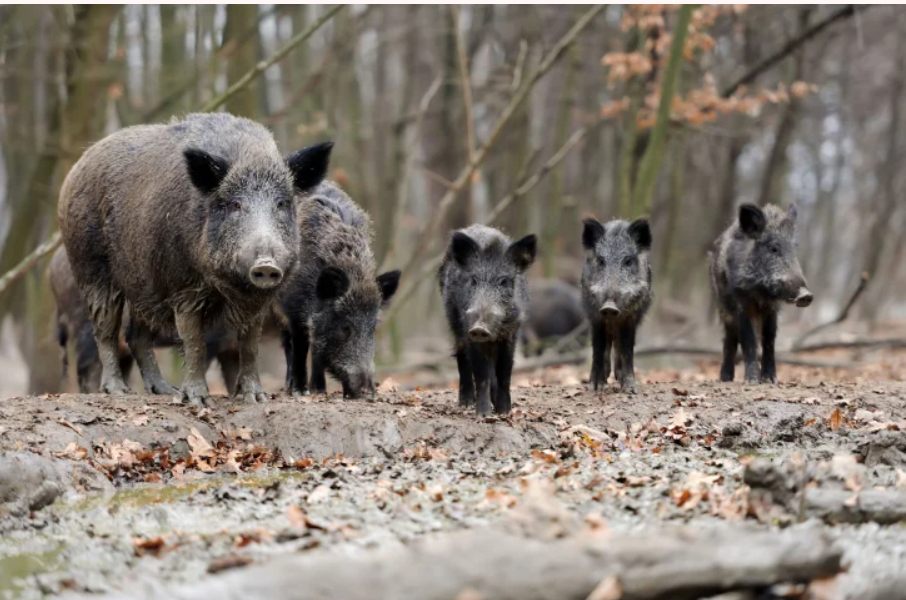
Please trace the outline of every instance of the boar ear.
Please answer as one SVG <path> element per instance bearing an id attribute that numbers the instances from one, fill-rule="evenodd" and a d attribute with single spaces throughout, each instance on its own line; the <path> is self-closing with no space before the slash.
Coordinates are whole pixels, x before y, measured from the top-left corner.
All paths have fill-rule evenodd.
<path id="1" fill-rule="evenodd" d="M 227 173 L 229 166 L 227 162 L 222 158 L 214 156 L 198 148 L 186 148 L 183 153 L 185 159 L 188 174 L 192 183 L 202 194 L 207 195 L 211 193 L 220 185 Z"/>
<path id="2" fill-rule="evenodd" d="M 384 306 L 388 305 L 398 288 L 401 272 L 398 270 L 394 270 L 377 276 L 377 283 L 380 289 L 382 297 L 382 303 Z"/>
<path id="3" fill-rule="evenodd" d="M 789 220 L 795 224 L 798 216 L 798 210 L 797 205 L 794 201 L 790 206 L 788 210 L 788 214 Z"/>
<path id="4" fill-rule="evenodd" d="M 507 250 L 507 255 L 520 271 L 525 271 L 532 265 L 535 259 L 537 250 L 537 240 L 535 234 L 530 234 L 512 243 Z"/>
<path id="5" fill-rule="evenodd" d="M 328 168 L 333 142 L 330 141 L 304 148 L 286 157 L 286 162 L 293 175 L 295 189 L 300 192 L 306 191 L 318 185 L 325 178 Z"/>
<path id="6" fill-rule="evenodd" d="M 466 266 L 471 257 L 479 252 L 479 246 L 473 239 L 466 234 L 460 231 L 453 232 L 451 243 L 451 249 L 454 260 L 461 266 Z"/>
<path id="7" fill-rule="evenodd" d="M 319 276 L 316 286 L 316 294 L 319 300 L 326 301 L 334 300 L 344 295 L 348 289 L 350 284 L 349 278 L 345 272 L 335 267 L 325 267 Z"/>
<path id="8" fill-rule="evenodd" d="M 744 233 L 751 237 L 757 237 L 763 232 L 766 226 L 766 218 L 763 211 L 757 206 L 752 204 L 742 204 L 739 209 L 739 221 L 740 227 Z"/>
<path id="9" fill-rule="evenodd" d="M 646 251 L 651 249 L 652 243 L 652 236 L 649 223 L 647 219 L 641 218 L 634 221 L 629 225 L 628 230 L 629 235 L 634 241 L 640 251 Z"/>
<path id="10" fill-rule="evenodd" d="M 600 239 L 604 236 L 605 232 L 604 226 L 598 221 L 591 217 L 583 219 L 584 229 L 583 227 L 582 239 L 583 247 L 587 250 L 592 250 Z"/>

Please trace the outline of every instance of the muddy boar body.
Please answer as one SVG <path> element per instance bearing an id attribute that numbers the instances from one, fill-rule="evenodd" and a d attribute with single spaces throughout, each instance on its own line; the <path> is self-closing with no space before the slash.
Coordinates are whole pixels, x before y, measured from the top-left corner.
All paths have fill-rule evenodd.
<path id="1" fill-rule="evenodd" d="M 582 275 L 582 295 L 584 307 L 591 326 L 593 350 L 593 358 L 590 380 L 595 391 L 604 387 L 610 374 L 612 351 L 614 374 L 624 393 L 635 393 L 637 389 L 634 373 L 634 349 L 637 330 L 652 303 L 652 272 L 649 260 L 652 238 L 648 221 L 642 218 L 632 222 L 616 220 L 604 224 L 592 218 L 586 218 L 584 224 L 582 241 L 586 254 Z"/>
<path id="2" fill-rule="evenodd" d="M 529 301 L 529 289 L 524 272 L 534 263 L 536 252 L 536 237 L 530 234 L 514 242 L 498 230 L 480 225 L 473 225 L 453 233 L 439 270 L 439 282 L 449 326 L 453 335 L 460 380 L 459 402 L 462 407 L 475 406 L 479 415 L 489 415 L 492 407 L 499 414 L 508 414 L 511 408 L 510 385 L 516 339 L 525 317 Z"/>
<path id="3" fill-rule="evenodd" d="M 333 182 L 323 182 L 312 191 L 299 197 L 296 202 L 301 244 L 299 253 L 306 258 L 295 271 L 280 294 L 280 303 L 286 324 L 282 338 L 287 364 L 286 390 L 295 393 L 318 393 L 326 392 L 326 372 L 342 383 L 344 396 L 354 398 L 365 392 L 374 392 L 374 341 L 380 310 L 388 305 L 398 286 L 400 271 L 376 275 L 376 263 L 371 249 L 372 225 L 366 213 Z M 306 361 L 310 349 L 312 358 L 312 374 L 308 382 Z"/>
<path id="4" fill-rule="evenodd" d="M 61 230 L 74 275 L 92 321 L 102 366 L 102 392 L 128 392 L 117 362 L 117 342 L 124 308 L 127 304 L 133 328 L 129 344 L 149 393 L 174 394 L 178 391 L 162 378 L 153 353 L 154 336 L 179 336 L 186 354 L 185 377 L 180 394 L 184 400 L 200 406 L 209 396 L 205 379 L 205 332 L 221 327 L 236 332 L 241 357 L 236 392 L 248 403 L 265 399 L 257 371 L 258 340 L 262 321 L 285 276 L 291 272 L 297 260 L 298 234 L 292 200 L 294 191 L 305 191 L 320 182 L 326 170 L 331 144 L 323 144 L 300 151 L 283 160 L 270 133 L 259 124 L 223 113 L 190 115 L 180 121 L 127 128 L 110 135 L 88 149 L 64 180 L 58 210 Z"/>
<path id="5" fill-rule="evenodd" d="M 546 346 L 571 333 L 585 323 L 585 313 L 580 292 L 576 287 L 559 280 L 540 280 L 529 283 L 530 299 L 527 317 L 522 329 L 525 356 L 541 354 Z M 575 341 L 583 347 L 587 342 L 587 328 L 586 333 L 579 336 Z"/>
<path id="6" fill-rule="evenodd" d="M 796 254 L 796 206 L 786 211 L 770 204 L 762 208 L 744 203 L 740 208 L 738 218 L 716 241 L 709 256 L 711 284 L 724 328 L 723 360 L 720 377 L 722 381 L 733 381 L 737 348 L 742 345 L 745 364 L 745 379 L 746 383 L 777 382 L 775 348 L 779 310 L 784 302 L 804 307 L 811 303 L 813 296 L 809 291 Z M 762 363 L 760 369 L 757 360 L 758 337 L 762 343 Z"/>
<path id="7" fill-rule="evenodd" d="M 62 371 L 65 379 L 68 375 L 68 347 L 70 343 L 74 344 L 78 390 L 82 393 L 94 393 L 99 391 L 102 369 L 91 322 L 75 281 L 65 249 L 61 246 L 52 257 L 49 268 L 51 289 L 57 304 L 56 315 L 57 337 L 61 352 Z M 206 354 L 208 364 L 216 357 L 220 366 L 224 380 L 229 392 L 233 393 L 238 373 L 238 348 L 236 336 L 222 329 L 206 333 Z M 131 337 L 131 326 L 129 316 L 124 314 L 121 339 L 118 348 L 118 359 L 124 380 L 129 380 L 134 361 L 126 340 Z M 155 348 L 163 348 L 180 346 L 179 338 L 156 336 L 154 343 Z"/>

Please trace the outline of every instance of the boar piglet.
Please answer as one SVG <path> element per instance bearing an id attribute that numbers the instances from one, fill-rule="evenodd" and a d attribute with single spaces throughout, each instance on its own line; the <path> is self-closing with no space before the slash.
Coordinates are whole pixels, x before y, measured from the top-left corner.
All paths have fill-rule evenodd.
<path id="1" fill-rule="evenodd" d="M 652 273 L 649 259 L 652 237 L 648 221 L 642 218 L 631 222 L 616 220 L 603 224 L 593 218 L 585 218 L 582 239 L 586 254 L 582 275 L 582 294 L 586 312 L 592 327 L 593 359 L 590 380 L 595 391 L 605 386 L 611 370 L 611 348 L 614 352 L 613 367 L 615 378 L 619 380 L 623 393 L 636 393 L 637 389 L 634 374 L 634 348 L 637 330 L 652 302 Z"/>
<path id="2" fill-rule="evenodd" d="M 465 408 L 477 402 L 478 415 L 490 415 L 491 403 L 498 414 L 508 414 L 511 408 L 510 385 L 516 339 L 528 305 L 529 295 L 525 272 L 534 262 L 536 254 L 536 236 L 529 235 L 514 242 L 498 230 L 480 225 L 474 225 L 453 233 L 439 270 L 440 288 L 449 325 L 454 337 L 455 351 L 460 377 L 459 404 Z"/>
<path id="3" fill-rule="evenodd" d="M 580 292 L 577 288 L 563 281 L 557 280 L 540 280 L 529 283 L 530 301 L 522 333 L 525 355 L 540 355 L 546 346 L 570 334 L 585 323 L 585 315 Z M 582 347 L 587 345 L 587 328 L 574 340 Z"/>
<path id="4" fill-rule="evenodd" d="M 294 192 L 304 192 L 321 182 L 327 169 L 331 143 L 313 146 L 283 158 L 269 130 L 252 121 L 224 113 L 195 114 L 163 124 L 129 127 L 113 133 L 88 149 L 68 174 L 62 187 L 58 215 L 63 239 L 80 292 L 92 321 L 102 367 L 101 390 L 108 393 L 128 392 L 118 361 L 117 345 L 124 307 L 127 303 L 133 326 L 128 342 L 149 393 L 173 394 L 178 391 L 162 378 L 153 350 L 155 336 L 179 336 L 186 356 L 181 398 L 197 406 L 210 399 L 205 379 L 206 350 L 205 333 L 222 326 L 237 335 L 240 362 L 235 393 L 246 402 L 265 400 L 257 369 L 258 344 L 262 323 L 282 284 L 297 262 L 299 235 L 293 204 Z"/>
<path id="5" fill-rule="evenodd" d="M 400 271 L 393 271 L 376 275 L 376 263 L 371 249 L 372 227 L 367 214 L 333 182 L 323 182 L 309 193 L 298 197 L 296 209 L 301 239 L 300 254 L 304 259 L 281 292 L 280 302 L 286 323 L 283 336 L 287 370 L 286 391 L 305 394 L 309 391 L 305 362 L 310 348 L 312 356 L 311 391 L 322 394 L 326 391 L 325 370 L 342 383 L 344 397 L 357 398 L 364 392 L 374 392 L 375 331 L 381 309 L 387 307 L 398 286 Z"/>
<path id="6" fill-rule="evenodd" d="M 713 251 L 709 254 L 711 283 L 724 328 L 723 360 L 720 376 L 722 381 L 733 381 L 737 348 L 742 345 L 745 364 L 745 379 L 746 383 L 777 382 L 775 352 L 779 308 L 785 302 L 801 307 L 809 306 L 813 299 L 797 258 L 796 229 L 797 210 L 794 204 L 787 212 L 770 204 L 763 208 L 750 204 L 742 204 L 739 210 L 738 219 L 716 240 Z M 762 364 L 760 370 L 757 361 L 757 347 L 759 334 L 762 342 Z"/>

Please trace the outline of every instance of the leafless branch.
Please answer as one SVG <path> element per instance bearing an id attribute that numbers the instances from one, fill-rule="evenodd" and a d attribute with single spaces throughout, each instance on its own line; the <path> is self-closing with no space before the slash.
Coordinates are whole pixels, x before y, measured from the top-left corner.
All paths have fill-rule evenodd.
<path id="1" fill-rule="evenodd" d="M 869 282 L 870 277 L 868 272 L 863 272 L 860 278 L 860 282 L 849 300 L 839 315 L 831 321 L 817 326 L 803 334 L 794 344 L 793 349 L 800 349 L 806 340 L 819 332 L 842 322 L 847 319 L 852 308 L 864 292 Z"/>

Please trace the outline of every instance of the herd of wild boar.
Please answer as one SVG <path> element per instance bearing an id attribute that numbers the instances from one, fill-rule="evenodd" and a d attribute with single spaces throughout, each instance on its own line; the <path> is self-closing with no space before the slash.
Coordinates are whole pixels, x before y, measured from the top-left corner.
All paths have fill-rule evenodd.
<path id="1" fill-rule="evenodd" d="M 64 244 L 50 262 L 50 278 L 57 305 L 57 332 L 67 369 L 66 346 L 74 343 L 79 390 L 125 393 L 133 362 L 137 363 L 147 393 L 179 395 L 184 402 L 200 407 L 210 399 L 204 372 L 216 358 L 230 393 L 249 403 L 265 399 L 256 365 L 261 331 L 280 336 L 286 357 L 286 391 L 295 393 L 326 392 L 326 372 L 339 381 L 347 398 L 374 391 L 374 342 L 380 312 L 391 300 L 400 282 L 400 271 L 376 274 L 370 217 L 334 183 L 325 180 L 332 144 L 324 143 L 282 156 L 270 132 L 258 123 L 224 113 L 194 114 L 165 124 L 131 127 L 114 133 L 89 148 L 68 174 L 61 191 L 58 214 Z M 538 252 L 534 234 L 513 240 L 497 229 L 477 224 L 452 232 L 438 275 L 460 377 L 459 402 L 483 415 L 511 411 L 510 383 L 520 330 L 525 344 L 574 332 L 587 318 L 593 350 L 590 384 L 596 390 L 604 388 L 612 370 L 624 393 L 635 393 L 634 352 L 637 330 L 652 302 L 651 229 L 647 220 L 601 222 L 586 217 L 581 236 L 585 254 L 580 291 L 564 283 L 533 282 L 530 288 L 526 275 Z M 736 220 L 716 241 L 710 256 L 711 280 L 725 331 L 721 381 L 732 381 L 738 346 L 742 345 L 746 382 L 777 382 L 774 348 L 780 304 L 786 302 L 805 307 L 813 301 L 796 256 L 796 211 L 743 204 Z M 180 390 L 163 379 L 153 349 L 165 346 L 181 346 L 186 361 Z M 758 339 L 762 346 L 761 366 L 757 361 Z"/>

